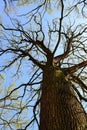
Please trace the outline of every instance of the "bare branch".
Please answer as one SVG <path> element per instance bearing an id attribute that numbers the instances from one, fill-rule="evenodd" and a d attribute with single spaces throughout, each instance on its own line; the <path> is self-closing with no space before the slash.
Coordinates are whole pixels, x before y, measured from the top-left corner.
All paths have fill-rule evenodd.
<path id="1" fill-rule="evenodd" d="M 57 43 L 53 52 L 54 55 L 56 51 L 60 42 L 61 38 L 61 31 L 63 18 L 64 5 L 63 0 L 61 0 L 61 16 L 59 26 L 59 34 Z"/>
<path id="2" fill-rule="evenodd" d="M 67 73 L 72 74 L 80 69 L 80 68 L 85 67 L 87 66 L 87 61 L 84 61 L 80 63 L 68 68 L 64 68 L 66 74 Z"/>
<path id="3" fill-rule="evenodd" d="M 79 87 L 80 85 L 84 92 L 84 88 L 87 92 L 87 88 L 86 84 L 84 84 L 82 80 L 77 76 L 72 76 L 73 79 L 72 80 L 77 83 L 79 84 Z"/>
<path id="4" fill-rule="evenodd" d="M 60 62 L 60 60 L 62 60 L 68 57 L 68 55 L 72 46 L 73 37 L 72 37 L 68 40 L 70 41 L 66 44 L 68 44 L 67 47 L 66 51 L 62 54 L 55 57 L 54 56 L 53 62 L 56 63 Z"/>
<path id="5" fill-rule="evenodd" d="M 37 121 L 35 110 L 36 112 L 36 108 L 40 102 L 41 99 L 37 100 L 33 108 L 34 117 L 38 126 L 39 129 L 39 125 L 38 120 Z"/>
<path id="6" fill-rule="evenodd" d="M 83 97 L 76 87 L 73 85 L 72 86 L 73 88 L 79 97 L 79 99 L 87 102 L 87 98 Z"/>

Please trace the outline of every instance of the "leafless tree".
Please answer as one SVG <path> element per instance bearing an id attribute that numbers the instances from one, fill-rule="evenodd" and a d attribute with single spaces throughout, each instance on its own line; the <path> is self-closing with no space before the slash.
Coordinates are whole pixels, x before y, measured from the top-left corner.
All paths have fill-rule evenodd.
<path id="1" fill-rule="evenodd" d="M 1 41 L 0 46 L 0 57 L 3 62 L 1 65 L 1 72 L 5 72 L 7 70 L 11 70 L 11 67 L 15 68 L 14 74 L 13 76 L 18 78 L 19 77 L 25 76 L 25 82 L 19 84 L 10 90 L 8 90 L 6 94 L 1 97 L 0 102 L 1 102 L 0 109 L 1 109 L 0 116 L 1 122 L 0 124 L 2 129 L 7 128 L 14 130 L 15 126 L 16 125 L 20 124 L 19 129 L 24 130 L 29 129 L 34 122 L 35 126 L 37 124 L 39 130 L 87 130 L 87 126 L 86 107 L 85 109 L 82 104 L 84 101 L 86 106 L 87 99 L 87 84 L 86 86 L 87 78 L 87 42 L 86 44 L 87 39 L 86 34 L 87 36 L 87 24 L 83 21 L 83 17 L 86 22 L 86 8 L 87 4 L 86 0 L 76 0 L 68 5 L 67 1 L 61 0 L 52 2 L 51 0 L 45 0 L 43 1 L 38 1 L 37 6 L 31 10 L 26 13 L 24 13 L 18 16 L 19 20 L 10 18 L 11 22 L 10 26 L 3 25 L 2 23 L 0 24 L 1 32 L 3 32 L 0 37 Z M 32 116 L 28 114 L 27 121 L 24 118 L 24 111 L 28 112 L 32 111 Z M 57 13 L 55 18 L 52 17 L 55 15 L 47 14 L 47 10 L 50 13 L 54 13 L 55 7 Z M 8 109 L 11 113 L 6 120 L 6 114 L 8 114 Z M 45 21 L 46 15 L 50 17 L 47 22 Z M 7 62 L 4 62 L 4 56 L 8 59 Z M 79 17 L 81 17 L 80 19 L 76 17 L 76 12 Z M 22 20 L 19 19 L 21 15 Z M 4 1 L 4 2 L 6 6 L 6 1 Z M 51 22 L 48 21 L 51 20 Z"/>

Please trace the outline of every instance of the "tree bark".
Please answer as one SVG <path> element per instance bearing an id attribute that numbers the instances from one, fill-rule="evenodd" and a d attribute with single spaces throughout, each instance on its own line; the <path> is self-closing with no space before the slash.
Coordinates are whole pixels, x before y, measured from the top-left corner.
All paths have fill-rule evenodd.
<path id="1" fill-rule="evenodd" d="M 77 98 L 76 97 L 73 88 L 71 87 L 71 83 L 65 79 L 65 77 L 62 71 L 60 70 L 56 70 L 52 67 L 49 67 L 45 69 L 43 73 L 43 79 L 42 90 L 41 103 L 40 120 L 40 126 L 39 130 L 87 130 L 86 125 L 86 116 L 84 110 L 81 105 Z"/>

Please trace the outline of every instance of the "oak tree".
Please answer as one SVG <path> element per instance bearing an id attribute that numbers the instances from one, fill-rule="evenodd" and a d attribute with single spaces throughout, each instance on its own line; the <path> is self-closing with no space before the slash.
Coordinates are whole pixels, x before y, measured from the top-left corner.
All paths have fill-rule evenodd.
<path id="1" fill-rule="evenodd" d="M 15 79 L 16 84 L 13 83 L 7 87 L 5 95 L 1 93 L 0 100 L 1 103 L 0 108 L 0 117 L 1 121 L 0 126 L 1 128 L 8 129 L 14 130 L 16 127 L 21 130 L 28 130 L 34 123 L 38 130 L 87 130 L 87 118 L 86 109 L 87 97 L 87 43 L 87 31 L 86 16 L 87 0 L 77 0 L 73 1 L 59 0 L 60 1 L 54 0 L 46 0 L 38 1 L 40 0 L 30 1 L 11 1 L 14 7 L 13 14 L 9 12 L 7 1 L 3 0 L 5 5 L 4 9 L 7 16 L 10 21 L 6 23 L 1 22 L 0 25 L 1 32 L 0 37 L 0 57 L 1 63 L 0 72 L 5 74 L 8 70 L 9 74 L 13 72 L 9 80 Z M 20 11 L 22 13 L 19 15 Z"/>

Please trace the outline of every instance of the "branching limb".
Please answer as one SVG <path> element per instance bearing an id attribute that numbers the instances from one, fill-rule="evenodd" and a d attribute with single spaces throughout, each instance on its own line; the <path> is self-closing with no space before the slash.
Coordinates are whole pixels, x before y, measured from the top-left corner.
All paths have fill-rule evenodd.
<path id="1" fill-rule="evenodd" d="M 42 83 L 42 81 L 38 81 L 40 82 L 31 83 L 27 82 L 29 83 L 22 84 L 12 90 L 9 94 L 2 98 L 0 98 L 0 102 L 2 102 L 9 99 L 9 98 L 12 94 L 13 93 L 17 90 L 23 87 L 30 86 Z M 14 100 L 17 98 L 13 99 Z"/>
<path id="2" fill-rule="evenodd" d="M 22 55 L 24 57 L 28 56 L 29 57 L 29 61 L 30 59 L 31 61 L 42 69 L 44 68 L 44 65 L 43 65 L 33 57 L 29 54 L 29 52 L 23 50 L 19 48 L 20 49 L 15 48 L 17 49 L 10 48 L 5 50 L 0 50 L 1 53 L 0 54 L 1 55 L 7 52 L 15 53 L 19 52 L 17 53 L 21 53 L 23 54 L 19 54 L 19 56 L 9 64 L 6 68 L 10 66 L 17 60 L 22 57 L 19 57 Z"/>
<path id="3" fill-rule="evenodd" d="M 85 89 L 87 92 L 87 88 L 86 84 L 83 83 L 81 79 L 77 76 L 72 76 L 72 80 L 77 83 L 79 84 L 79 87 L 80 85 L 83 90 Z"/>
<path id="4" fill-rule="evenodd" d="M 66 38 L 66 42 L 67 42 L 67 48 L 66 48 L 66 51 L 62 54 L 55 57 L 54 57 L 53 61 L 54 63 L 57 63 L 66 58 L 69 56 L 69 54 L 72 51 L 73 52 L 74 50 L 71 50 L 72 48 L 71 47 L 73 47 L 73 44 L 75 44 L 76 41 L 78 41 L 79 44 L 80 46 L 81 44 L 84 45 L 82 44 L 82 41 L 80 41 L 80 39 L 78 40 L 78 37 L 80 37 L 83 38 L 83 36 L 82 36 L 84 34 L 84 36 L 87 30 L 87 25 L 84 26 L 84 25 L 82 26 L 82 25 L 77 25 L 76 28 L 74 29 L 74 31 L 71 30 L 71 34 L 70 34 L 71 36 L 68 36 L 66 32 L 61 32 L 61 35 L 63 35 Z M 76 32 L 80 26 L 79 32 L 78 33 Z M 72 26 L 71 25 L 69 29 L 71 29 Z M 56 31 L 56 32 L 60 32 L 56 30 L 54 32 Z M 85 50 L 85 47 L 84 47 L 84 51 L 86 52 Z M 75 48 L 78 49 L 78 47 Z M 84 40 L 83 42 L 85 42 Z M 53 32 L 53 31 L 52 31 Z M 81 44 L 80 43 L 81 43 Z"/>
<path id="5" fill-rule="evenodd" d="M 61 31 L 63 18 L 64 9 L 64 5 L 63 0 L 61 0 L 61 16 L 59 26 L 59 37 L 57 43 L 53 52 L 54 55 L 56 51 L 60 42 L 61 38 Z"/>
<path id="6" fill-rule="evenodd" d="M 54 56 L 53 62 L 56 63 L 60 62 L 60 60 L 62 60 L 68 57 L 68 55 L 70 51 L 72 44 L 73 38 L 72 36 L 69 40 L 66 51 L 62 54 L 55 57 Z"/>
<path id="7" fill-rule="evenodd" d="M 1 24 L 0 25 L 4 30 L 13 31 L 19 32 L 22 33 L 25 38 L 20 40 L 22 41 L 20 42 L 26 42 L 32 44 L 32 46 L 35 46 L 38 50 L 37 46 L 42 50 L 43 50 L 44 53 L 47 58 L 48 62 L 50 58 L 51 60 L 52 62 L 53 57 L 52 55 L 53 55 L 49 48 L 48 48 L 44 45 L 44 41 L 43 40 L 41 41 L 37 39 L 37 38 L 36 36 L 36 40 L 33 40 L 30 36 L 26 31 L 25 32 L 22 26 L 20 30 L 20 28 L 7 28 Z M 39 63 L 41 62 L 39 62 L 35 59 L 28 53 L 25 51 L 25 52 L 22 50 L 16 48 L 14 51 L 17 51 L 15 50 L 20 51 L 24 54 L 24 55 L 29 56 L 31 61 L 35 63 L 35 64 L 41 68 L 43 68 L 41 64 Z M 8 49 L 3 52 L 10 50 L 10 49 Z M 31 46 L 31 49 L 29 51 L 33 48 Z M 14 48 L 11 49 L 12 51 L 13 49 Z M 3 53 L 4 52 L 0 53 L 3 54 Z M 51 56 L 52 56 L 52 58 L 50 57 Z M 19 46 L 19 43 L 18 44 Z"/>
<path id="8" fill-rule="evenodd" d="M 85 67 L 87 66 L 87 60 L 85 61 L 84 61 L 80 63 L 68 68 L 64 68 L 67 74 L 67 72 L 70 74 L 72 74 L 79 70 L 80 68 Z"/>
<path id="9" fill-rule="evenodd" d="M 73 88 L 79 97 L 79 99 L 87 102 L 87 98 L 83 97 L 76 87 L 73 85 L 72 86 Z"/>

